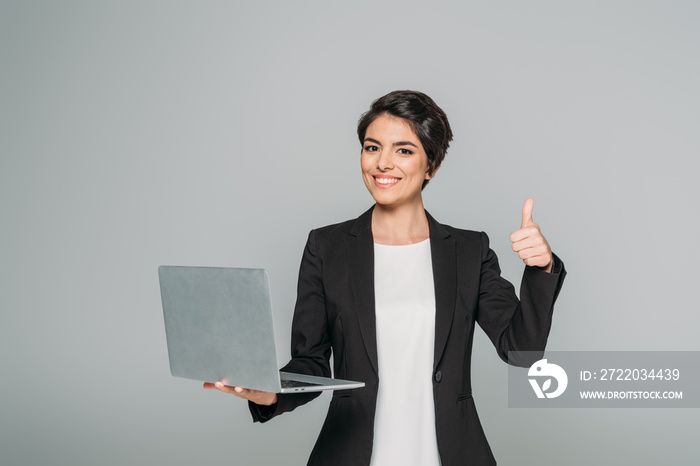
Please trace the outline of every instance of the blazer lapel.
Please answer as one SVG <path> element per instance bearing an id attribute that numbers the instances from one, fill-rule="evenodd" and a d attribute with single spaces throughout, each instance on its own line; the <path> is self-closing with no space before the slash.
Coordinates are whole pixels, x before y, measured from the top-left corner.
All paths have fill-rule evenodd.
<path id="1" fill-rule="evenodd" d="M 363 341 L 369 358 L 376 374 L 378 374 L 378 359 L 377 352 L 375 306 L 374 281 L 374 251 L 373 238 L 371 230 L 371 217 L 374 206 L 356 220 L 349 234 L 346 238 L 346 250 L 352 291 Z"/>
<path id="2" fill-rule="evenodd" d="M 374 248 L 370 222 L 374 206 L 356 220 L 346 240 L 346 248 L 351 286 L 361 333 L 366 350 L 375 372 L 378 374 L 374 282 Z M 455 240 L 451 237 L 449 232 L 426 211 L 429 223 L 432 264 L 436 304 L 436 317 L 434 359 L 434 368 L 437 367 L 445 347 L 452 323 L 455 308 L 456 286 Z"/>
<path id="3" fill-rule="evenodd" d="M 456 266 L 455 241 L 447 230 L 425 211 L 429 222 L 431 253 L 436 304 L 436 315 L 434 361 L 434 369 L 436 369 L 445 347 L 454 316 L 456 293 Z"/>

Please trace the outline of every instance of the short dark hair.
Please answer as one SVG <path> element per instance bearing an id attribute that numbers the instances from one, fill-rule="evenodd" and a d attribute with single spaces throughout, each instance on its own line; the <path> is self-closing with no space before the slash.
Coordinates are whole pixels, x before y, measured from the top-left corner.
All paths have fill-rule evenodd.
<path id="1" fill-rule="evenodd" d="M 387 114 L 403 119 L 409 124 L 421 143 L 427 155 L 429 171 L 433 175 L 444 159 L 453 135 L 445 112 L 427 95 L 418 91 L 398 90 L 389 93 L 375 100 L 368 111 L 362 115 L 358 123 L 357 133 L 361 144 L 364 144 L 365 135 L 368 127 L 376 118 L 383 114 Z M 422 189 L 427 185 L 429 180 L 424 180 Z"/>

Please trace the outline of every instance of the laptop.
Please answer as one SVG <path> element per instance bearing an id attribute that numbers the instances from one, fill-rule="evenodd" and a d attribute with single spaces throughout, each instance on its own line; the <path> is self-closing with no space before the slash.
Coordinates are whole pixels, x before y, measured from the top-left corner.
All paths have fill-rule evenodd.
<path id="1" fill-rule="evenodd" d="M 360 382 L 281 372 L 278 370 L 267 271 L 263 269 L 173 266 L 160 266 L 158 270 L 171 374 L 175 376 L 209 382 L 221 381 L 225 384 L 277 393 L 287 393 L 360 388 L 366 384 Z"/>

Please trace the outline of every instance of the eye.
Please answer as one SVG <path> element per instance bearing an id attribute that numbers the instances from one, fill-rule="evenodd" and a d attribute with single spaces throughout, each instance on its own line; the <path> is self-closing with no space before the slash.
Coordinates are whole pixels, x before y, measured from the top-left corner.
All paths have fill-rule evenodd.
<path id="1" fill-rule="evenodd" d="M 403 148 L 400 148 L 399 151 L 400 154 L 405 155 L 411 155 L 414 153 L 411 150 Z"/>
<path id="2" fill-rule="evenodd" d="M 374 152 L 379 150 L 379 148 L 375 145 L 366 145 L 364 148 L 365 151 L 370 152 Z"/>

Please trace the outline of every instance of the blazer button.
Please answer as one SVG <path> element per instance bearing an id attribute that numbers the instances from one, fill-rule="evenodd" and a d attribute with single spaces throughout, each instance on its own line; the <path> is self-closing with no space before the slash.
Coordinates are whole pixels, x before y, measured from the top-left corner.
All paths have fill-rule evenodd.
<path id="1" fill-rule="evenodd" d="M 436 383 L 440 383 L 442 378 L 442 374 L 441 371 L 438 370 L 435 374 L 434 378 Z"/>

